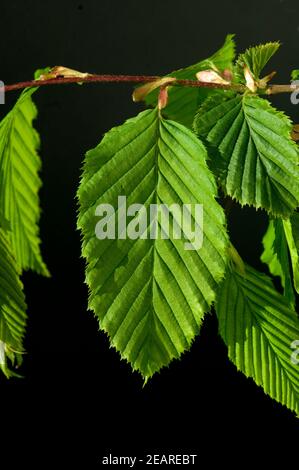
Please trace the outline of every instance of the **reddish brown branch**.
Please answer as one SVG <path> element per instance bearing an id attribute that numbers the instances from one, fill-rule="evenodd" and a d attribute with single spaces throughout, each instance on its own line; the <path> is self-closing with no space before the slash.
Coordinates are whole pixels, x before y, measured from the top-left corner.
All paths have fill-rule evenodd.
<path id="1" fill-rule="evenodd" d="M 162 78 L 163 77 L 157 76 L 115 75 L 108 75 L 86 74 L 86 76 L 72 76 L 47 78 L 36 80 L 31 80 L 3 86 L 5 92 L 38 86 L 56 85 L 60 84 L 77 83 L 134 83 L 139 84 L 153 82 Z M 177 79 L 171 83 L 171 86 L 193 87 L 204 88 L 210 88 L 236 91 L 241 93 L 247 90 L 246 86 L 241 84 L 229 84 L 210 82 L 206 82 L 197 80 Z M 270 95 L 280 93 L 290 93 L 294 91 L 299 91 L 299 87 L 291 84 L 285 85 L 274 84 L 269 86 L 263 93 Z M 3 87 L 0 87 L 0 92 L 3 91 Z"/>
<path id="2" fill-rule="evenodd" d="M 163 78 L 158 76 L 146 76 L 124 75 L 93 75 L 91 74 L 84 77 L 78 77 L 74 76 L 70 77 L 61 77 L 39 80 L 35 80 L 20 82 L 15 84 L 7 85 L 4 88 L 5 92 L 21 89 L 29 87 L 52 85 L 72 83 L 93 83 L 97 82 L 102 83 L 110 83 L 114 82 L 119 83 L 148 83 Z M 227 90 L 244 91 L 244 85 L 234 85 L 217 83 L 203 82 L 196 80 L 185 80 L 179 79 L 171 83 L 172 86 L 199 87 L 212 88 L 218 88 Z"/>

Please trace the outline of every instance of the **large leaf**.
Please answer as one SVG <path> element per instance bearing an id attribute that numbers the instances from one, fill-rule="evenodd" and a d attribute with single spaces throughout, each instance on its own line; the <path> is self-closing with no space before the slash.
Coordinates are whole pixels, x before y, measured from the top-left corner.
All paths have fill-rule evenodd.
<path id="1" fill-rule="evenodd" d="M 199 136 L 203 136 L 218 149 L 211 163 L 221 182 L 226 193 L 244 205 L 246 204 L 265 209 L 274 216 L 288 217 L 299 204 L 299 185 L 298 148 L 290 137 L 292 126 L 288 118 L 282 113 L 275 110 L 268 101 L 256 96 L 249 95 L 239 96 L 232 98 L 227 98 L 220 96 L 210 98 L 203 104 L 195 118 L 194 127 Z"/>
<path id="2" fill-rule="evenodd" d="M 8 377 L 14 374 L 8 369 L 7 360 L 7 356 L 14 363 L 15 356 L 20 357 L 19 355 L 23 350 L 22 342 L 25 330 L 26 320 L 26 307 L 22 284 L 19 278 L 19 271 L 12 253 L 11 247 L 8 239 L 4 231 L 0 228 L 0 368 Z"/>
<path id="3" fill-rule="evenodd" d="M 293 351 L 291 346 L 294 341 L 299 339 L 299 322 L 294 311 L 290 309 L 284 297 L 275 291 L 269 278 L 246 265 L 244 276 L 233 267 L 229 270 L 225 279 L 220 288 L 216 309 L 219 322 L 220 333 L 228 348 L 229 357 L 239 370 L 249 377 L 253 378 L 257 384 L 263 387 L 264 391 L 273 398 L 299 414 L 299 366 L 290 361 Z"/>
<path id="4" fill-rule="evenodd" d="M 31 269 L 44 275 L 49 275 L 41 256 L 40 249 L 39 229 L 38 225 L 40 213 L 38 192 L 42 183 L 38 175 L 41 165 L 40 156 L 36 153 L 39 146 L 39 136 L 32 126 L 32 122 L 36 116 L 37 111 L 31 97 L 35 88 L 24 91 L 13 108 L 0 124 L 0 212 L 2 216 L 9 224 L 10 231 L 9 236 L 18 265 L 23 269 Z"/>
<path id="5" fill-rule="evenodd" d="M 169 92 L 168 106 L 164 110 L 166 116 L 188 127 L 192 126 L 194 116 L 200 104 L 205 100 L 207 96 L 219 93 L 219 91 L 210 89 L 200 88 L 176 87 L 170 87 Z M 233 38 L 234 35 L 228 35 L 222 47 L 214 54 L 209 58 L 201 61 L 186 68 L 174 71 L 166 76 L 170 77 L 174 77 L 178 79 L 192 79 L 196 80 L 196 73 L 203 70 L 215 68 L 221 71 L 232 68 L 232 62 L 235 56 L 235 44 Z M 146 100 L 146 104 L 150 106 L 156 106 L 157 102 L 157 91 L 149 94 Z"/>
<path id="6" fill-rule="evenodd" d="M 264 250 L 261 257 L 262 261 L 267 264 L 272 275 L 280 277 L 282 285 L 284 289 L 284 295 L 291 305 L 295 306 L 295 295 L 293 287 L 292 272 L 289 257 L 289 252 L 287 240 L 285 234 L 284 223 L 288 222 L 281 219 L 274 219 L 269 221 L 269 225 L 266 233 L 263 238 L 263 242 Z"/>
<path id="7" fill-rule="evenodd" d="M 86 280 L 90 289 L 89 308 L 95 312 L 100 321 L 100 328 L 107 332 L 112 343 L 125 359 L 147 379 L 162 367 L 188 349 L 195 335 L 199 333 L 202 318 L 215 298 L 215 290 L 225 271 L 227 236 L 224 228 L 225 220 L 223 211 L 215 200 L 216 190 L 214 179 L 205 162 L 206 154 L 205 148 L 192 132 L 177 123 L 163 119 L 155 109 L 146 111 L 109 132 L 95 149 L 88 152 L 85 160 L 83 176 L 78 193 L 80 208 L 78 224 L 83 234 L 83 256 L 87 259 Z M 116 233 L 120 230 L 121 238 L 100 240 L 95 235 L 97 207 L 101 204 L 110 204 L 117 210 L 118 196 L 127 196 L 127 205 L 142 204 L 148 209 L 151 204 L 179 204 L 203 204 L 203 246 L 197 250 L 186 250 L 184 239 L 176 239 L 172 232 L 173 227 L 182 227 L 182 220 L 174 214 L 170 216 L 170 239 L 162 239 L 161 235 L 156 239 L 150 239 L 149 234 L 152 227 L 148 220 L 142 231 L 144 237 L 133 240 L 128 238 L 122 239 L 125 233 L 116 219 Z M 123 209 L 118 209 L 117 218 Z"/>

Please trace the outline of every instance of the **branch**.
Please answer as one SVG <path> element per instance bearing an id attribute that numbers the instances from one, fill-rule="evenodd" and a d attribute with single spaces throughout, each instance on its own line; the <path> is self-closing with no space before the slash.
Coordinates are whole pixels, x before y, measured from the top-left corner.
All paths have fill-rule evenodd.
<path id="1" fill-rule="evenodd" d="M 294 84 L 283 85 L 277 84 L 272 84 L 274 85 L 269 85 L 266 91 L 266 94 L 270 95 L 282 93 L 286 93 L 299 92 L 299 86 Z"/>
<path id="2" fill-rule="evenodd" d="M 31 87 L 51 85 L 74 83 L 114 83 L 112 82 L 121 83 L 147 83 L 162 79 L 160 76 L 146 76 L 124 75 L 105 75 L 85 74 L 85 76 L 68 76 L 70 77 L 59 76 L 54 78 L 50 78 L 26 81 L 4 86 L 4 91 L 7 92 Z M 245 86 L 234 84 L 224 84 L 220 83 L 204 82 L 196 80 L 185 80 L 179 79 L 171 82 L 171 86 L 196 87 L 215 88 L 227 90 L 233 90 L 241 92 L 245 91 Z M 0 87 L 0 91 L 3 91 L 3 87 Z"/>
<path id="3" fill-rule="evenodd" d="M 58 85 L 72 83 L 130 83 L 143 84 L 157 81 L 166 78 L 161 76 L 111 75 L 103 75 L 83 73 L 77 72 L 77 74 L 73 73 L 68 76 L 58 74 L 53 76 L 49 75 L 45 75 L 44 78 L 40 78 L 36 80 L 31 80 L 3 86 L 5 92 L 6 92 L 39 86 Z M 209 82 L 197 80 L 177 79 L 171 82 L 171 86 L 220 89 L 225 90 L 230 90 L 242 93 L 249 90 L 246 86 L 241 84 Z M 298 85 L 291 84 L 287 85 L 274 84 L 269 86 L 264 91 L 265 94 L 270 95 L 281 93 L 290 93 L 295 91 L 299 91 Z M 0 92 L 3 92 L 3 87 L 0 87 Z M 72 70 L 70 69 L 64 69 L 65 70 Z"/>

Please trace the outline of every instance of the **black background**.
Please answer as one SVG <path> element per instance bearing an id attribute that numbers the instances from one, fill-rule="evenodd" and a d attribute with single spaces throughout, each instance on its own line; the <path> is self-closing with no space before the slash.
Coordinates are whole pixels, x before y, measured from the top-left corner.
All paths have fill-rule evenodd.
<path id="1" fill-rule="evenodd" d="M 6 455 L 12 465 L 18 460 L 28 463 L 39 463 L 41 469 L 50 461 L 59 468 L 63 462 L 68 469 L 80 461 L 83 468 L 93 468 L 106 453 L 142 456 L 143 452 L 190 452 L 199 454 L 197 466 L 229 461 L 233 467 L 251 459 L 257 466 L 263 461 L 271 463 L 282 457 L 285 465 L 298 462 L 298 424 L 293 414 L 270 399 L 251 381 L 242 376 L 227 359 L 226 350 L 217 333 L 217 323 L 211 315 L 207 317 L 200 336 L 189 353 L 156 376 L 142 389 L 142 379 L 110 348 L 105 334 L 98 332 L 98 323 L 86 309 L 87 291 L 84 281 L 84 264 L 80 257 L 80 237 L 75 227 L 76 211 L 75 195 L 85 150 L 95 146 L 107 130 L 140 110 L 131 100 L 131 86 L 118 84 L 49 87 L 41 88 L 34 98 L 39 108 L 39 119 L 36 125 L 42 137 L 43 185 L 41 196 L 43 211 L 41 225 L 44 257 L 52 274 L 52 279 L 44 279 L 30 273 L 24 275 L 29 312 L 29 323 L 26 344 L 27 352 L 23 367 L 24 379 L 7 381 L 0 377 L 0 465 Z M 283 47 L 273 60 L 270 70 L 278 70 L 276 82 L 288 82 L 290 69 L 299 67 L 299 9 L 297 0 L 251 1 L 150 1 L 66 0 L 46 2 L 25 1 L 2 2 L 0 13 L 0 78 L 7 84 L 30 78 L 36 68 L 49 65 L 64 65 L 83 71 L 98 73 L 161 74 L 193 63 L 210 55 L 221 45 L 227 33 L 236 33 L 239 52 L 250 45 L 277 39 L 283 41 Z M 261 238 L 266 226 L 264 214 L 233 207 L 230 218 L 231 236 L 244 258 L 257 268 L 264 269 L 259 261 Z M 298 123 L 299 112 L 286 95 L 274 100 L 275 105 L 283 107 Z M 16 99 L 16 93 L 10 93 L 0 111 L 3 116 Z"/>

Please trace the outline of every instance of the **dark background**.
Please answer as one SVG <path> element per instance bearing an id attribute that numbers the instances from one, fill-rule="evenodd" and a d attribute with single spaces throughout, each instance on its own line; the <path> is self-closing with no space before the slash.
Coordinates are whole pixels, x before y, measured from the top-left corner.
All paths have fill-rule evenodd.
<path id="1" fill-rule="evenodd" d="M 50 461 L 58 467 L 63 463 L 69 468 L 80 461 L 83 468 L 93 468 L 106 453 L 142 456 L 143 452 L 199 453 L 198 466 L 229 461 L 234 467 L 250 460 L 256 464 L 284 459 L 284 465 L 298 463 L 298 423 L 292 413 L 271 400 L 250 380 L 241 375 L 228 361 L 225 348 L 217 333 L 217 325 L 213 316 L 208 316 L 201 333 L 189 353 L 156 376 L 142 389 L 142 379 L 110 348 L 105 334 L 98 332 L 98 323 L 87 309 L 87 291 L 84 281 L 84 264 L 80 257 L 80 237 L 75 227 L 76 211 L 75 195 L 85 150 L 95 146 L 107 130 L 140 110 L 131 100 L 131 86 L 118 84 L 44 87 L 34 97 L 39 109 L 39 119 L 36 125 L 42 137 L 43 185 L 41 196 L 43 211 L 41 226 L 44 257 L 52 274 L 50 281 L 29 273 L 24 276 L 28 303 L 29 319 L 23 380 L 0 380 L 1 464 L 6 455 L 11 465 L 21 459 L 23 463 L 39 463 L 41 469 Z M 299 68 L 299 9 L 297 0 L 247 1 L 152 1 L 65 0 L 46 2 L 12 0 L 1 4 L 0 17 L 1 79 L 7 84 L 30 78 L 37 67 L 63 65 L 83 71 L 98 73 L 161 74 L 193 63 L 212 54 L 222 43 L 227 33 L 236 33 L 239 52 L 250 45 L 277 39 L 282 41 L 283 47 L 273 60 L 270 70 L 279 70 L 275 82 L 288 83 L 291 68 Z M 264 214 L 233 207 L 230 218 L 230 234 L 244 258 L 260 270 L 261 237 L 267 227 Z M 276 106 L 280 106 L 299 122 L 299 112 L 286 95 L 274 100 Z M 10 93 L 0 111 L 3 116 L 17 98 L 16 93 Z"/>

